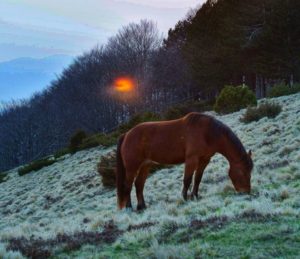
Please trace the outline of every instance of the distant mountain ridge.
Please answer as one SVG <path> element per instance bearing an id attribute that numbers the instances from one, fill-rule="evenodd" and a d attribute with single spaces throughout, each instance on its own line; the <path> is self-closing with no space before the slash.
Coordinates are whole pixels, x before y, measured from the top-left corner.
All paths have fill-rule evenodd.
<path id="1" fill-rule="evenodd" d="M 55 79 L 57 74 L 61 73 L 63 69 L 69 65 L 72 62 L 73 58 L 72 56 L 62 55 L 53 55 L 41 59 L 29 58 L 27 57 L 15 59 L 10 61 L 0 62 L 0 101 L 8 101 L 12 99 L 28 98 L 35 92 L 43 89 L 50 84 L 50 81 Z"/>

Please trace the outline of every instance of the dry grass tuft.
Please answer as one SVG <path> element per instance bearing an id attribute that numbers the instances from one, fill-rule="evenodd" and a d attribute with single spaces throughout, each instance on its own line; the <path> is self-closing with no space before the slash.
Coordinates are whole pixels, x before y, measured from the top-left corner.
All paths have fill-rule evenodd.
<path id="1" fill-rule="evenodd" d="M 44 239 L 40 238 L 36 239 L 32 237 L 28 239 L 24 237 L 12 238 L 8 240 L 9 246 L 8 244 L 7 250 L 15 251 L 19 251 L 25 256 L 31 258 L 48 258 L 54 256 L 51 251 L 57 247 L 63 249 L 64 252 L 73 251 L 80 249 L 84 245 L 88 244 L 93 245 L 98 245 L 104 243 L 113 243 L 116 239 L 122 233 L 112 222 L 108 222 L 104 227 L 104 230 L 101 232 L 88 232 L 86 231 L 76 232 L 72 234 L 63 234 L 59 233 L 55 238 L 51 239 Z"/>

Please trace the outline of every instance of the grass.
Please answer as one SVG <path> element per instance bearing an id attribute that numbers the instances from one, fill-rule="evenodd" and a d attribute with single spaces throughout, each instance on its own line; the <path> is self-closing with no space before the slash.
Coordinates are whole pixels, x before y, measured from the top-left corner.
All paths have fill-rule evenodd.
<path id="1" fill-rule="evenodd" d="M 267 217 L 259 215 L 255 215 L 252 219 L 251 214 L 246 214 L 231 220 L 222 218 L 212 218 L 200 223 L 184 225 L 179 226 L 172 222 L 166 223 L 154 234 L 150 234 L 149 229 L 143 232 L 139 231 L 130 234 L 139 237 L 134 241 L 127 236 L 122 238 L 111 246 L 106 245 L 97 250 L 95 247 L 87 247 L 80 251 L 74 252 L 68 255 L 75 257 L 89 250 L 93 250 L 93 254 L 99 258 L 137 258 L 141 257 L 152 258 L 195 258 L 199 257 L 204 258 L 218 257 L 223 258 L 296 258 L 299 254 L 300 229 L 299 218 L 291 217 L 285 217 L 281 215 L 271 215 Z"/>
<path id="2" fill-rule="evenodd" d="M 181 194 L 184 166 L 180 165 L 158 171 L 146 180 L 144 193 L 147 209 L 141 212 L 136 211 L 136 197 L 134 187 L 132 193 L 133 210 L 118 211 L 116 207 L 116 189 L 104 187 L 96 167 L 99 161 L 113 151 L 114 147 L 104 148 L 94 148 L 66 156 L 58 162 L 29 177 L 19 177 L 14 169 L 10 173 L 6 183 L 0 186 L 0 257 L 9 258 L 13 251 L 8 250 L 9 240 L 21 241 L 20 246 L 15 252 L 51 254 L 52 258 L 213 258 L 217 257 L 232 258 L 299 258 L 300 219 L 299 215 L 300 159 L 299 114 L 300 94 L 291 96 L 281 97 L 275 101 L 285 107 L 280 115 L 271 120 L 266 118 L 257 123 L 244 124 L 238 121 L 243 112 L 216 117 L 226 123 L 238 135 L 246 149 L 253 150 L 254 169 L 251 177 L 252 195 L 237 195 L 227 174 L 228 166 L 226 159 L 219 155 L 214 156 L 205 171 L 199 190 L 199 199 L 184 201 Z M 102 234 L 109 222 L 113 222 L 113 231 L 119 235 L 110 242 L 102 241 Z"/>
<path id="3" fill-rule="evenodd" d="M 122 232 L 117 229 L 113 224 L 107 224 L 102 232 L 91 232 L 83 231 L 75 233 L 71 235 L 65 234 L 59 234 L 55 237 L 50 239 L 35 239 L 33 236 L 29 239 L 23 238 L 25 237 L 12 238 L 8 240 L 8 250 L 16 251 L 20 251 L 25 256 L 31 258 L 48 258 L 53 255 L 50 248 L 58 248 L 64 252 L 70 252 L 75 251 L 79 249 L 84 245 L 88 244 L 99 245 L 103 243 L 112 243 Z"/>
<path id="4" fill-rule="evenodd" d="M 18 171 L 19 176 L 22 176 L 27 174 L 33 171 L 37 171 L 43 168 L 44 167 L 49 166 L 55 163 L 56 161 L 55 159 L 45 158 L 43 159 L 38 160 L 31 162 L 31 163 L 20 168 Z"/>
<path id="5" fill-rule="evenodd" d="M 300 231 L 299 226 L 299 219 L 291 218 L 277 218 L 275 217 L 262 222 L 252 222 L 250 221 L 234 222 L 219 231 L 204 233 L 203 242 L 208 242 L 210 245 L 210 249 L 202 251 L 208 256 L 213 254 L 217 257 L 219 256 L 223 258 L 243 257 L 250 258 L 263 258 L 261 257 L 270 258 L 293 258 L 300 254 L 297 245 L 300 239 L 299 236 Z"/>
<path id="6" fill-rule="evenodd" d="M 7 173 L 6 172 L 2 172 L 1 174 L 0 172 L 0 183 L 2 183 L 6 181 L 7 179 Z"/>

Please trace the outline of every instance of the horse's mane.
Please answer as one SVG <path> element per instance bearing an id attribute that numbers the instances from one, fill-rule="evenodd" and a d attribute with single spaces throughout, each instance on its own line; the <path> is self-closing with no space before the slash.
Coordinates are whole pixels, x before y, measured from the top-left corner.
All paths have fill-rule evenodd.
<path id="1" fill-rule="evenodd" d="M 235 147 L 237 151 L 237 152 L 241 154 L 241 160 L 248 168 L 252 170 L 253 166 L 253 162 L 252 161 L 249 157 L 243 145 L 240 140 L 234 132 L 226 125 L 220 121 L 213 118 L 215 126 L 216 129 L 221 132 L 220 133 L 225 135 Z"/>
<path id="2" fill-rule="evenodd" d="M 225 135 L 235 147 L 238 153 L 242 156 L 241 158 L 243 163 L 245 163 L 248 168 L 252 169 L 253 167 L 253 163 L 251 159 L 250 160 L 245 149 L 239 138 L 236 135 L 229 127 L 220 121 L 209 115 L 193 112 L 194 113 L 189 113 L 186 117 L 188 121 L 188 124 L 193 125 L 197 124 L 202 120 L 204 119 L 209 120 L 210 126 L 211 129 L 209 133 L 211 138 L 214 139 L 221 137 L 223 135 Z"/>

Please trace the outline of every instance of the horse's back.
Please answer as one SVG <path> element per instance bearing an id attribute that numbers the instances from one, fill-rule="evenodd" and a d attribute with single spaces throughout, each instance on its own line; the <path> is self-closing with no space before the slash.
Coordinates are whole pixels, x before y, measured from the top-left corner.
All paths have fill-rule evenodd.
<path id="1" fill-rule="evenodd" d="M 211 137 L 214 123 L 214 118 L 210 116 L 194 112 L 176 120 L 152 122 L 146 122 L 139 124 L 126 133 L 123 146 L 123 154 L 129 161 L 134 159 L 137 161 L 151 160 L 159 163 L 168 164 L 174 164 L 183 163 L 187 156 L 210 157 L 213 153 L 212 146 L 213 138 Z"/>
<path id="2" fill-rule="evenodd" d="M 184 162 L 185 146 L 185 137 L 184 124 L 182 118 L 177 120 L 167 121 L 151 122 L 147 122 L 139 124 L 126 133 L 126 135 L 123 146 L 123 152 L 125 156 L 129 158 L 134 156 L 141 160 L 145 160 L 145 159 L 160 163 L 171 164 L 180 163 Z"/>

